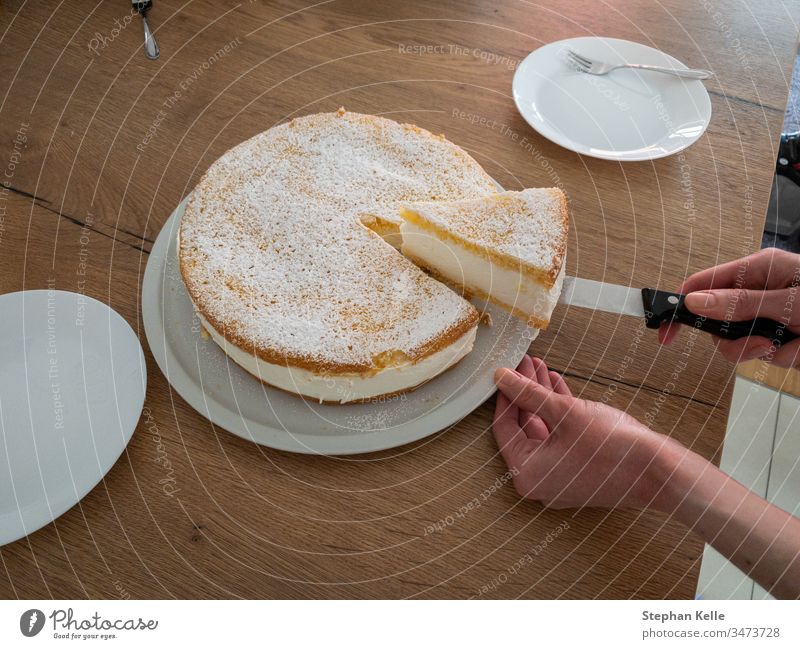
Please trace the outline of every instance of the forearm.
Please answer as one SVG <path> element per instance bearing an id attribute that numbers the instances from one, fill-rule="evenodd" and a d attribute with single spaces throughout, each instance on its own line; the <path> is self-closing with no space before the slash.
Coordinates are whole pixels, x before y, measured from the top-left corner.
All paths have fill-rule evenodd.
<path id="1" fill-rule="evenodd" d="M 664 464 L 664 488 L 659 498 L 659 508 L 672 515 L 700 536 L 744 572 L 778 598 L 800 598 L 800 520 L 794 517 L 756 495 L 701 457 L 684 449 L 670 451 L 671 456 Z"/>

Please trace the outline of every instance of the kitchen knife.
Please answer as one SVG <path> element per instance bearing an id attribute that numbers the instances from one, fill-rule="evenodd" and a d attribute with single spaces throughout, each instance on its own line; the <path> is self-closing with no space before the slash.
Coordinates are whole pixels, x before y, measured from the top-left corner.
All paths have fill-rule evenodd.
<path id="1" fill-rule="evenodd" d="M 645 318 L 646 327 L 657 330 L 662 323 L 675 322 L 685 324 L 726 339 L 736 339 L 747 336 L 763 336 L 778 345 L 795 339 L 798 335 L 788 330 L 785 323 L 762 317 L 744 321 L 726 321 L 712 319 L 692 313 L 684 305 L 684 295 L 646 288 L 641 289 L 566 276 L 559 302 L 567 305 Z"/>

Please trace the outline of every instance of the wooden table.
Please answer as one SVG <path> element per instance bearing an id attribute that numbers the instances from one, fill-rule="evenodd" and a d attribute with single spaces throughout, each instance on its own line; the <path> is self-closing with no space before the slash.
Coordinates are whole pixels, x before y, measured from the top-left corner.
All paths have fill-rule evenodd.
<path id="1" fill-rule="evenodd" d="M 142 329 L 139 288 L 152 243 L 172 210 L 214 159 L 239 141 L 293 116 L 345 107 L 419 124 L 467 148 L 506 188 L 563 185 L 572 202 L 568 271 L 587 278 L 673 288 L 690 272 L 751 252 L 759 243 L 796 46 L 797 2 L 689 0 L 546 3 L 508 1 L 276 2 L 185 2 L 158 0 L 151 16 L 163 54 L 155 63 L 143 57 L 141 21 L 127 16 L 127 2 L 10 2 L 2 3 L 0 162 L 9 189 L 0 193 L 0 292 L 47 287 L 84 291 L 116 308 L 140 334 L 149 370 L 145 413 L 126 452 L 98 487 L 54 524 L 1 549 L 0 596 L 33 598 L 368 597 L 692 598 L 703 543 L 680 525 L 652 512 L 550 511 L 518 499 L 509 483 L 492 489 L 505 470 L 490 432 L 491 401 L 448 431 L 407 447 L 363 457 L 327 458 L 293 455 L 255 446 L 211 425 L 173 392 L 149 353 Z M 551 40 L 595 34 L 631 39 L 666 50 L 692 66 L 715 69 L 717 77 L 708 83 L 714 115 L 706 135 L 684 154 L 653 162 L 617 164 L 578 156 L 539 137 L 518 116 L 509 93 L 514 67 L 528 52 Z M 734 368 L 713 355 L 708 339 L 683 335 L 672 348 L 660 350 L 653 335 L 630 318 L 558 309 L 551 328 L 534 343 L 533 351 L 566 375 L 573 391 L 626 409 L 709 458 L 717 458 L 724 434 Z M 490 495 L 466 513 L 464 508 L 488 489 Z"/>

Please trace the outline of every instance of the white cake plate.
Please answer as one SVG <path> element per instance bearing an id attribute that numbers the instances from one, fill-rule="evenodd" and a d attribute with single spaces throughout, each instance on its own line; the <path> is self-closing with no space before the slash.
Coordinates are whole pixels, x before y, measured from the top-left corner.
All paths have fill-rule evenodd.
<path id="1" fill-rule="evenodd" d="M 301 453 L 343 455 L 385 450 L 419 440 L 454 425 L 494 394 L 493 374 L 496 367 L 516 367 L 526 353 L 536 331 L 497 308 L 475 301 L 476 306 L 490 314 L 493 326 L 480 325 L 473 350 L 453 368 L 414 391 L 376 402 L 342 405 L 320 404 L 264 385 L 229 359 L 217 345 L 201 334 L 201 328 L 181 278 L 176 251 L 177 231 L 185 204 L 185 199 L 163 227 L 152 249 L 145 273 L 142 294 L 142 306 L 145 331 L 153 355 L 170 384 L 196 410 L 215 424 L 243 438 L 272 448 Z"/>

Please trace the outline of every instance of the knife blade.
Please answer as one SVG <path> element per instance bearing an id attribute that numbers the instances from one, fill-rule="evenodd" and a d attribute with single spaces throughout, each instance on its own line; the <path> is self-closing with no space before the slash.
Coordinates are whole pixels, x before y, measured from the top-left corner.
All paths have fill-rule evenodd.
<path id="1" fill-rule="evenodd" d="M 585 279 L 565 276 L 559 302 L 567 305 L 645 318 L 647 328 L 656 329 L 667 322 L 678 322 L 726 339 L 736 339 L 749 336 L 760 336 L 768 338 L 776 347 L 795 339 L 799 335 L 789 330 L 786 323 L 763 317 L 742 321 L 716 320 L 695 314 L 688 310 L 684 303 L 685 295 L 647 288 L 642 289 Z"/>
<path id="2" fill-rule="evenodd" d="M 564 304 L 632 316 L 645 317 L 641 291 L 631 287 L 585 279 L 565 276 L 559 302 Z"/>

